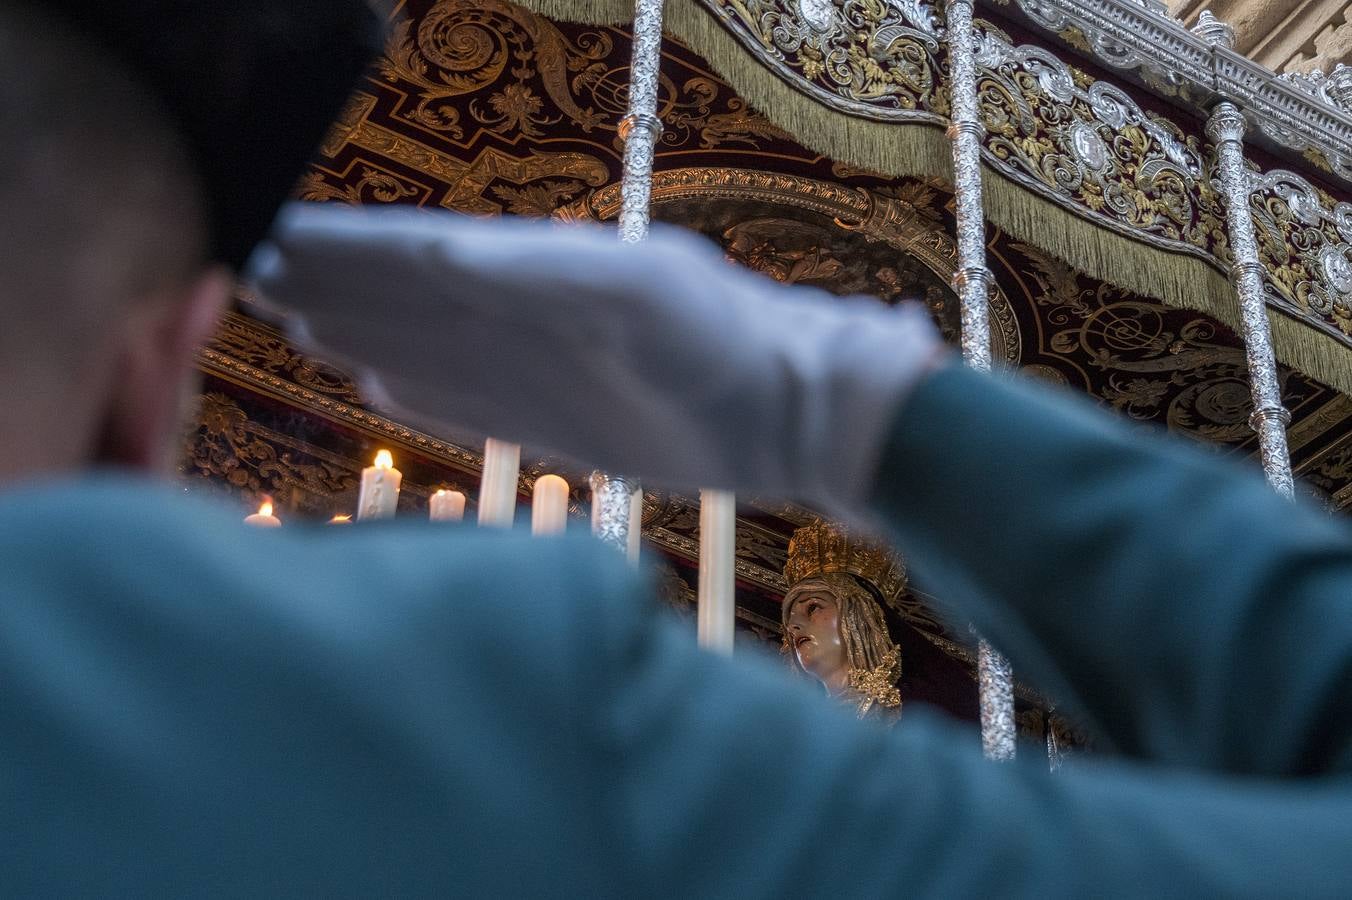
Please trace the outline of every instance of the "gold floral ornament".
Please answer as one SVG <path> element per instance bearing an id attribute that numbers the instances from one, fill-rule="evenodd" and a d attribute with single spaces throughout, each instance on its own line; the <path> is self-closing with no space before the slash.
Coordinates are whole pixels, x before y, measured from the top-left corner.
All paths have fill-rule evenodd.
<path id="1" fill-rule="evenodd" d="M 858 716 L 863 719 L 871 710 L 875 703 L 883 708 L 900 710 L 901 704 L 900 690 L 897 685 L 901 675 L 901 667 L 899 647 L 894 646 L 883 658 L 882 663 L 873 669 L 865 671 L 852 671 L 849 676 L 849 687 L 858 694 L 856 710 Z"/>

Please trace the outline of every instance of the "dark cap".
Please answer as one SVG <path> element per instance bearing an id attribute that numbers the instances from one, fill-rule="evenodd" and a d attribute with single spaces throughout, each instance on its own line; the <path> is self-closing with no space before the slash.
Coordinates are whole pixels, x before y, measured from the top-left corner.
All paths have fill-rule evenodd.
<path id="1" fill-rule="evenodd" d="M 97 43 L 157 98 L 187 142 L 203 185 L 208 206 L 212 258 L 238 269 L 265 232 L 363 72 L 380 50 L 381 22 L 365 0 L 52 0 L 32 5 Z"/>

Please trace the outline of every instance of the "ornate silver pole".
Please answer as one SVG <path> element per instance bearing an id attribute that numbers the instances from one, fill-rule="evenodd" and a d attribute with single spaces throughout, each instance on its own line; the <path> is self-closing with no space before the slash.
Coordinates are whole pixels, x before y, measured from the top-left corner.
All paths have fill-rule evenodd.
<path id="1" fill-rule="evenodd" d="M 592 529 L 594 534 L 604 542 L 613 546 L 622 553 L 628 554 L 630 549 L 631 511 L 633 494 L 640 489 L 638 483 L 634 480 L 597 471 L 592 473 L 590 480 L 592 495 Z"/>
<path id="2" fill-rule="evenodd" d="M 1049 772 L 1055 773 L 1061 770 L 1065 762 L 1065 752 L 1057 735 L 1055 722 L 1053 717 L 1054 709 L 1049 708 L 1046 713 L 1046 740 Z"/>
<path id="3" fill-rule="evenodd" d="M 1231 279 L 1238 295 L 1253 407 L 1249 424 L 1258 435 L 1262 467 L 1271 486 L 1281 495 L 1292 499 L 1294 488 L 1286 431 L 1291 416 L 1282 404 L 1276 363 L 1264 294 L 1264 267 L 1260 260 L 1250 205 L 1251 183 L 1244 159 L 1243 141 L 1247 123 L 1239 108 L 1228 100 L 1216 104 L 1206 125 L 1206 134 L 1215 143 L 1217 154 L 1217 180 L 1225 200 L 1228 234 L 1233 254 Z"/>
<path id="4" fill-rule="evenodd" d="M 661 52 L 663 0 L 637 0 L 634 18 L 628 112 L 620 124 L 619 133 L 625 144 L 622 166 L 622 203 L 618 225 L 619 238 L 628 244 L 646 240 L 649 231 L 651 184 L 655 145 L 663 129 L 656 112 Z M 591 477 L 593 512 L 593 533 L 634 558 L 630 534 L 632 497 L 640 488 L 636 481 L 595 471 Z"/>
<path id="5" fill-rule="evenodd" d="M 960 299 L 962 353 L 967 365 L 981 371 L 990 371 L 991 361 L 988 297 L 993 277 L 985 262 L 985 223 L 983 210 L 980 153 L 985 130 L 980 118 L 976 86 L 976 41 L 972 0 L 951 0 L 947 5 L 947 37 L 950 67 L 951 123 L 947 132 L 953 147 L 957 241 L 959 266 L 952 284 Z M 1002 760 L 1015 757 L 1016 738 L 1012 673 L 1008 662 L 983 639 L 978 638 L 978 681 L 983 751 L 988 758 Z"/>
<path id="6" fill-rule="evenodd" d="M 642 487 L 636 484 L 630 498 L 630 503 L 627 554 L 628 561 L 633 565 L 638 566 L 641 554 L 642 520 L 644 500 Z"/>
<path id="7" fill-rule="evenodd" d="M 620 126 L 620 136 L 625 142 L 622 173 L 622 205 L 619 217 L 619 236 L 622 241 L 633 243 L 646 239 L 649 227 L 651 184 L 655 145 L 663 129 L 657 114 L 657 101 L 661 52 L 663 0 L 637 0 L 634 21 L 628 111 Z"/>
<path id="8" fill-rule="evenodd" d="M 968 365 L 981 371 L 990 371 L 991 362 L 988 296 L 993 277 L 985 262 L 985 223 L 983 210 L 980 153 L 985 130 L 979 115 L 975 68 L 975 40 L 972 0 L 953 0 L 947 6 L 947 32 L 950 62 L 951 123 L 947 132 L 953 147 L 957 241 L 959 267 L 952 283 L 960 298 L 962 353 Z"/>
<path id="9" fill-rule="evenodd" d="M 984 639 L 978 638 L 978 679 L 982 745 L 985 757 L 995 760 L 1011 760 L 1016 756 L 1016 730 L 1014 716 L 1013 676 L 1009 662 Z"/>
<path id="10" fill-rule="evenodd" d="M 625 142 L 622 181 L 622 201 L 618 228 L 621 241 L 635 243 L 645 240 L 649 232 L 651 184 L 655 147 L 664 127 L 657 115 L 663 0 L 638 0 L 635 13 L 628 113 L 621 122 L 620 135 Z M 719 652 L 731 653 L 735 610 L 733 595 L 733 569 L 735 517 L 733 495 L 719 491 L 701 491 L 698 632 L 701 645 Z"/>

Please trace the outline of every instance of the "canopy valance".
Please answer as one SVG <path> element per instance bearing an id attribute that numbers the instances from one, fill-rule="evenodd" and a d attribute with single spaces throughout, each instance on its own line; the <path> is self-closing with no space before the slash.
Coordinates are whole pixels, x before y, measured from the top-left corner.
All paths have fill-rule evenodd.
<path id="1" fill-rule="evenodd" d="M 1215 186 L 1216 153 L 1203 128 L 1207 105 L 1221 95 L 1240 103 L 1255 133 L 1303 154 L 1305 165 L 1266 153 L 1250 154 L 1251 203 L 1265 275 L 1276 352 L 1283 360 L 1347 391 L 1352 386 L 1352 206 L 1335 197 L 1352 158 L 1352 118 L 1335 103 L 1337 83 L 1275 76 L 1215 42 L 1216 35 L 1195 34 L 1157 12 L 1125 0 L 1114 3 L 1025 2 L 1023 23 L 1010 17 L 1014 8 L 992 8 L 978 24 L 978 88 L 984 135 L 986 217 L 1020 239 L 1039 245 L 1090 275 L 1239 326 L 1237 298 L 1226 280 L 1232 261 L 1221 194 Z M 692 0 L 667 4 L 665 29 L 700 54 L 751 104 L 802 144 L 835 160 L 892 176 L 930 175 L 952 180 L 952 152 L 944 134 L 950 114 L 942 3 L 867 0 Z M 557 19 L 603 24 L 629 23 L 634 12 L 632 0 L 527 0 L 522 4 Z M 1112 75 L 1084 59 L 1072 65 L 1065 40 L 1126 70 Z M 1054 29 L 1061 37 L 1022 30 L 1029 21 Z"/>

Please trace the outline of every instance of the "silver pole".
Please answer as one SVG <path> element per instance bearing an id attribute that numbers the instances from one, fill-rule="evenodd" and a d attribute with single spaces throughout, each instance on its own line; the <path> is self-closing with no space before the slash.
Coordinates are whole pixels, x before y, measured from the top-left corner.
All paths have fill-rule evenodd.
<path id="1" fill-rule="evenodd" d="M 952 284 L 960 299 L 962 352 L 966 364 L 980 371 L 990 371 L 991 361 L 988 297 L 993 276 L 985 262 L 985 223 L 983 209 L 980 152 L 985 130 L 980 118 L 976 88 L 975 35 L 972 0 L 951 0 L 947 6 L 947 35 L 950 63 L 952 121 L 947 132 L 953 148 L 958 256 L 959 265 Z M 1008 662 L 983 639 L 978 638 L 978 681 L 982 745 L 986 757 L 1005 761 L 1015 757 L 1016 737 L 1012 672 Z"/>
<path id="2" fill-rule="evenodd" d="M 971 0 L 953 0 L 947 6 L 947 22 L 950 63 L 952 121 L 947 132 L 953 146 L 958 254 L 959 267 L 954 277 L 953 285 L 960 298 L 962 353 L 968 365 L 983 372 L 991 369 L 990 332 L 988 306 L 989 289 L 993 277 L 985 262 L 985 223 L 983 210 L 980 153 L 985 130 L 980 118 L 976 90 L 973 6 Z"/>
<path id="3" fill-rule="evenodd" d="M 659 0 L 637 0 L 628 113 L 621 125 L 621 136 L 625 141 L 619 235 L 622 242 L 635 243 L 646 239 L 649 230 L 652 169 L 656 143 L 663 130 L 657 111 L 663 2 Z M 731 653 L 735 615 L 733 561 L 735 550 L 735 502 L 732 493 L 705 490 L 701 492 L 699 576 L 698 634 L 701 645 L 723 653 Z"/>
<path id="4" fill-rule="evenodd" d="M 649 232 L 652 173 L 656 143 L 663 131 L 657 108 L 662 32 L 663 0 L 638 0 L 635 13 L 628 113 L 622 121 L 620 134 L 625 143 L 622 177 L 622 203 L 618 224 L 619 238 L 628 244 L 644 241 Z M 699 637 L 701 645 L 726 653 L 732 650 L 732 624 L 734 615 L 732 558 L 735 552 L 735 519 L 733 494 L 705 490 L 701 494 L 701 535 L 700 556 Z"/>
<path id="5" fill-rule="evenodd" d="M 656 112 L 661 52 L 663 0 L 637 0 L 634 21 L 628 111 L 620 125 L 619 133 L 625 144 L 622 166 L 622 203 L 618 226 L 619 238 L 626 243 L 638 243 L 648 238 L 652 173 L 656 142 L 663 128 Z M 631 499 L 640 486 L 634 480 L 595 471 L 591 477 L 593 512 L 593 532 L 604 541 L 627 553 L 631 550 Z"/>
<path id="6" fill-rule="evenodd" d="M 619 476 L 598 472 L 591 473 L 590 482 L 592 497 L 592 531 L 602 541 L 613 546 L 622 553 L 628 555 L 630 550 L 630 538 L 632 497 L 639 488 L 637 481 Z"/>
<path id="7" fill-rule="evenodd" d="M 626 244 L 646 240 L 649 228 L 651 187 L 655 145 L 663 130 L 657 111 L 657 101 L 661 51 L 663 0 L 637 0 L 634 23 L 628 111 L 620 126 L 620 136 L 625 142 L 622 170 L 622 205 L 619 217 L 619 236 Z"/>
<path id="8" fill-rule="evenodd" d="M 1250 206 L 1251 182 L 1245 165 L 1243 143 L 1247 123 L 1239 108 L 1229 101 L 1221 101 L 1213 110 L 1204 130 L 1217 149 L 1217 180 L 1225 200 L 1228 234 L 1233 254 L 1231 279 L 1238 295 L 1253 407 L 1249 423 L 1258 435 L 1262 467 L 1271 486 L 1288 499 L 1294 496 L 1294 485 L 1287 442 L 1286 428 L 1291 416 L 1282 404 L 1275 356 L 1264 295 L 1264 267 L 1260 260 Z"/>
<path id="9" fill-rule="evenodd" d="M 995 760 L 1013 760 L 1016 750 L 1016 732 L 1014 716 L 1013 677 L 1009 662 L 984 639 L 978 639 L 978 681 L 982 744 L 985 757 Z"/>
<path id="10" fill-rule="evenodd" d="M 1046 741 L 1049 771 L 1055 773 L 1061 770 L 1065 762 L 1065 752 L 1057 738 L 1055 725 L 1053 717 L 1054 709 L 1050 707 L 1046 712 Z"/>

